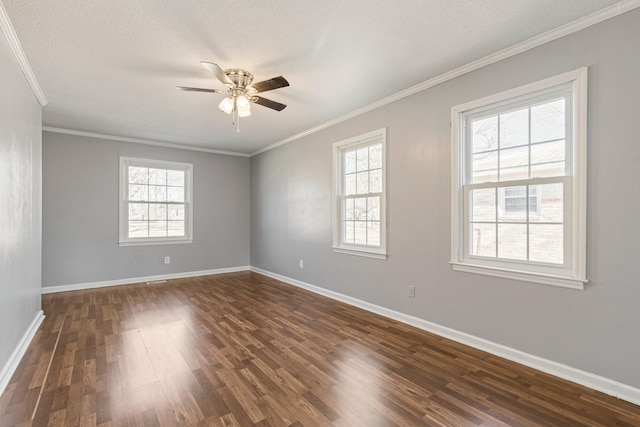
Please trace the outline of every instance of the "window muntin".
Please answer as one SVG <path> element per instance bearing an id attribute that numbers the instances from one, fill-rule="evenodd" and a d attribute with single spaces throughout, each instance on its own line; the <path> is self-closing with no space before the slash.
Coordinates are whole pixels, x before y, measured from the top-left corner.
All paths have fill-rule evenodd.
<path id="1" fill-rule="evenodd" d="M 385 258 L 385 198 L 384 191 L 385 185 L 384 164 L 385 142 L 385 129 L 374 132 L 334 144 L 335 207 L 334 212 L 334 251 Z"/>
<path id="2" fill-rule="evenodd" d="M 191 241 L 191 192 L 192 164 L 128 158 L 123 157 L 120 162 L 121 176 L 120 245 L 134 244 L 187 243 Z"/>
<path id="3" fill-rule="evenodd" d="M 452 262 L 454 269 L 570 287 L 582 288 L 585 278 L 585 241 L 586 121 L 586 68 L 456 107 L 452 111 L 454 147 L 453 181 Z"/>

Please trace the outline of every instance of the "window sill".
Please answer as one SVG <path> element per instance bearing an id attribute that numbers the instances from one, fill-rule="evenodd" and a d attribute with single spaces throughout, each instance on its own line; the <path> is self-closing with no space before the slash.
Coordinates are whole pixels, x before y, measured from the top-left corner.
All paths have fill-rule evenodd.
<path id="1" fill-rule="evenodd" d="M 387 260 L 387 254 L 383 252 L 377 252 L 362 250 L 352 249 L 348 249 L 340 247 L 333 247 L 333 252 L 338 253 L 344 254 L 364 257 L 378 259 Z"/>
<path id="2" fill-rule="evenodd" d="M 121 241 L 117 244 L 120 246 L 144 246 L 157 245 L 180 244 L 189 244 L 193 243 L 193 239 L 183 239 L 179 240 L 157 240 L 135 241 Z"/>
<path id="3" fill-rule="evenodd" d="M 458 271 L 485 275 L 535 283 L 578 290 L 584 290 L 584 285 L 589 280 L 559 276 L 514 270 L 465 263 L 451 262 L 453 270 Z"/>

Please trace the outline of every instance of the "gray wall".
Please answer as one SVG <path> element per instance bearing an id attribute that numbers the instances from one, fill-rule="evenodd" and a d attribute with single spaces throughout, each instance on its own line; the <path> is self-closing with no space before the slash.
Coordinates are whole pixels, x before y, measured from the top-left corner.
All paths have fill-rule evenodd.
<path id="1" fill-rule="evenodd" d="M 43 286 L 67 285 L 249 265 L 249 168 L 249 158 L 222 155 L 47 132 L 43 132 Z M 193 163 L 194 178 L 193 223 L 194 236 L 192 244 L 182 244 L 118 247 L 118 189 L 120 156 L 126 156 Z M 171 262 L 168 266 L 161 263 L 163 256 L 171 256 Z"/>
<path id="2" fill-rule="evenodd" d="M 0 373 L 40 309 L 41 258 L 41 108 L 1 32 L 0 33 L 0 312 Z"/>
<path id="3" fill-rule="evenodd" d="M 252 158 L 251 165 L 251 265 L 420 318 L 640 388 L 640 338 L 640 280 L 640 229 L 639 225 L 640 193 L 635 185 L 640 164 L 640 142 L 637 129 L 640 93 L 640 10 L 636 10 L 484 68 Z M 452 106 L 584 66 L 589 66 L 588 261 L 589 283 L 584 292 L 453 271 L 450 266 L 450 113 Z M 331 249 L 331 143 L 384 127 L 388 130 L 388 261 L 378 260 L 333 253 Z M 407 299 L 407 285 L 416 285 L 416 299 Z M 304 259 L 304 270 L 298 267 L 298 259 Z"/>

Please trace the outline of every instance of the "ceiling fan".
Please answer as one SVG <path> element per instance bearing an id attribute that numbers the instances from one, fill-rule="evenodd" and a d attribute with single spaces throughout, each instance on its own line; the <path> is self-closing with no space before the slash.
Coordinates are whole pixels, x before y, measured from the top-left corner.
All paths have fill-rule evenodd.
<path id="1" fill-rule="evenodd" d="M 288 81 L 282 76 L 275 77 L 261 82 L 253 83 L 253 75 L 247 71 L 240 69 L 233 68 L 224 70 L 218 65 L 212 62 L 200 61 L 204 67 L 215 75 L 221 82 L 227 86 L 226 90 L 211 89 L 176 86 L 177 90 L 226 94 L 226 96 L 219 105 L 220 110 L 233 116 L 233 124 L 237 124 L 237 130 L 239 133 L 239 117 L 251 116 L 250 104 L 253 103 L 278 111 L 282 111 L 287 105 L 256 95 L 256 94 L 280 88 L 289 86 Z"/>

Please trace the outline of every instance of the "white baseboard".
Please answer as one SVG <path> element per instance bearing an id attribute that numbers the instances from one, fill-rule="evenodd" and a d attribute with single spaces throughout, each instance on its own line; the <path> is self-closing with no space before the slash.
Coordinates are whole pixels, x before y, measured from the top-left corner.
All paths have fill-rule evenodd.
<path id="1" fill-rule="evenodd" d="M 250 266 L 239 266 L 237 267 L 232 267 L 198 271 L 185 272 L 151 276 L 130 278 L 104 281 L 83 283 L 67 285 L 53 286 L 42 286 L 42 294 L 99 288 L 104 287 L 115 286 L 172 279 L 194 277 L 244 271 L 250 270 Z"/>
<path id="2" fill-rule="evenodd" d="M 587 387 L 635 404 L 640 406 L 640 389 L 585 371 L 540 357 L 490 341 L 413 316 L 402 313 L 313 285 L 252 266 L 249 270 L 266 276 L 357 307 L 401 322 L 455 341 L 561 378 Z"/>
<path id="3" fill-rule="evenodd" d="M 36 333 L 45 316 L 42 310 L 39 310 L 36 314 L 31 324 L 12 353 L 8 360 L 0 372 L 0 394 L 1 396 L 27 350 L 28 347 Z"/>

